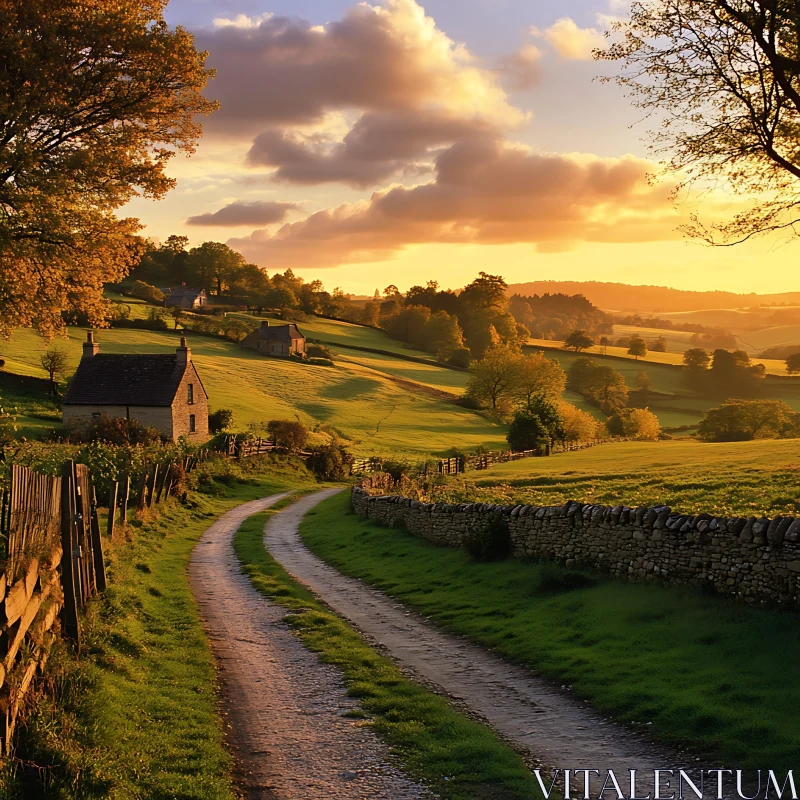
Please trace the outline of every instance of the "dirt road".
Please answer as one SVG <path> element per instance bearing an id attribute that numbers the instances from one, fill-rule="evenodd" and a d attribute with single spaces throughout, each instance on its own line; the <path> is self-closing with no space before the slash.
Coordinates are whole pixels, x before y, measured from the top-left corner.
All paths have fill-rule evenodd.
<path id="1" fill-rule="evenodd" d="M 287 611 L 262 597 L 242 573 L 231 544 L 233 535 L 243 520 L 281 500 L 286 495 L 277 495 L 235 508 L 210 527 L 194 551 L 190 566 L 190 579 L 219 665 L 224 712 L 230 727 L 229 739 L 240 765 L 240 782 L 249 798 L 283 800 L 362 799 L 408 800 L 430 797 L 426 790 L 405 777 L 389 755 L 386 747 L 372 730 L 344 716 L 358 704 L 348 698 L 337 668 L 321 663 L 282 622 Z"/>
<path id="2" fill-rule="evenodd" d="M 666 752 L 619 725 L 609 721 L 559 688 L 524 669 L 504 662 L 489 651 L 439 629 L 384 594 L 356 580 L 347 578 L 309 552 L 299 538 L 298 525 L 307 511 L 336 491 L 328 490 L 309 495 L 270 520 L 265 533 L 265 545 L 286 570 L 370 638 L 387 649 L 401 665 L 475 712 L 527 756 L 530 763 L 559 768 L 614 770 L 625 777 L 630 767 L 648 771 L 689 766 L 676 753 Z"/>

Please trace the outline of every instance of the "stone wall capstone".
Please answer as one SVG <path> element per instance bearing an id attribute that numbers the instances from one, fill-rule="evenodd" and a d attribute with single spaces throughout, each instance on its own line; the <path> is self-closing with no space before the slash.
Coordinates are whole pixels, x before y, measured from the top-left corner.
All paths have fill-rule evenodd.
<path id="1" fill-rule="evenodd" d="M 572 502 L 557 506 L 462 504 L 428 504 L 400 496 L 372 496 L 358 485 L 352 489 L 353 511 L 388 526 L 401 524 L 413 534 L 438 545 L 460 547 L 467 535 L 483 528 L 490 516 L 499 514 L 507 518 L 515 556 L 561 560 L 566 566 L 589 565 L 617 578 L 713 588 L 720 593 L 735 595 L 751 604 L 765 601 L 800 606 L 800 520 L 793 517 L 759 518 L 719 518 L 710 514 L 682 515 L 665 506 L 631 508 L 621 505 L 613 507 Z"/>

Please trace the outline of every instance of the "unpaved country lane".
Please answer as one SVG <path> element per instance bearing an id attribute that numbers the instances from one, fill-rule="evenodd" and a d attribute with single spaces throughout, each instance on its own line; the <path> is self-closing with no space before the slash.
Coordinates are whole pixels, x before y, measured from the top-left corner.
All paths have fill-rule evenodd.
<path id="1" fill-rule="evenodd" d="M 529 762 L 549 768 L 613 770 L 626 778 L 629 768 L 647 771 L 688 766 L 678 754 L 661 749 L 623 727 L 609 721 L 546 680 L 540 679 L 524 668 L 511 665 L 485 649 L 441 630 L 383 593 L 338 572 L 311 553 L 302 543 L 297 528 L 306 512 L 338 490 L 325 490 L 308 496 L 269 521 L 265 533 L 265 546 L 289 573 L 370 638 L 387 649 L 400 664 L 476 712 L 500 734 L 528 756 Z M 643 771 L 638 788 L 645 789 L 647 782 Z"/>
<path id="2" fill-rule="evenodd" d="M 190 580 L 219 666 L 224 712 L 230 725 L 229 738 L 239 763 L 240 783 L 249 798 L 269 800 L 321 800 L 325 798 L 358 799 L 413 800 L 430 796 L 425 790 L 405 777 L 392 761 L 386 747 L 371 729 L 343 716 L 358 705 L 347 695 L 338 669 L 320 662 L 282 620 L 287 611 L 260 595 L 242 572 L 232 546 L 233 535 L 244 519 L 275 504 L 287 495 L 277 495 L 237 507 L 210 526 L 195 549 L 189 567 Z"/>

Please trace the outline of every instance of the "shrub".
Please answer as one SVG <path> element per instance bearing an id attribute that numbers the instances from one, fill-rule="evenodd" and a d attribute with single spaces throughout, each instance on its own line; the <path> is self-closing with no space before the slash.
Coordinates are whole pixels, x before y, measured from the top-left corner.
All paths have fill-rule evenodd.
<path id="1" fill-rule="evenodd" d="M 308 358 L 305 363 L 311 365 L 327 367 L 334 367 L 335 365 L 333 361 L 329 359 L 325 358 Z"/>
<path id="2" fill-rule="evenodd" d="M 157 288 L 149 284 L 137 280 L 134 281 L 129 290 L 130 295 L 137 298 L 151 303 L 158 304 L 163 303 L 166 298 L 164 293 Z"/>
<path id="3" fill-rule="evenodd" d="M 545 445 L 549 439 L 549 432 L 538 415 L 522 412 L 517 412 L 512 420 L 507 437 L 508 444 L 512 451 L 519 452 L 537 449 Z"/>
<path id="4" fill-rule="evenodd" d="M 103 414 L 99 418 L 88 423 L 77 421 L 67 426 L 67 431 L 69 439 L 74 442 L 90 442 L 99 441 L 122 446 L 146 446 L 165 442 L 166 438 L 161 432 L 152 427 L 145 426 L 135 419 L 112 417 Z"/>
<path id="5" fill-rule="evenodd" d="M 307 467 L 321 480 L 343 480 L 349 476 L 353 458 L 343 445 L 337 442 L 333 442 L 327 445 L 314 449 L 311 456 L 307 462 Z"/>
<path id="6" fill-rule="evenodd" d="M 510 557 L 513 551 L 513 545 L 510 534 L 508 521 L 502 514 L 495 514 L 490 516 L 484 525 L 467 536 L 464 540 L 463 546 L 473 560 L 480 562 L 488 562 L 501 561 Z"/>
<path id="7" fill-rule="evenodd" d="M 217 434 L 232 428 L 233 424 L 234 414 L 232 410 L 228 409 L 219 409 L 209 414 L 208 420 L 209 430 L 212 434 Z"/>
<path id="8" fill-rule="evenodd" d="M 471 352 L 467 347 L 455 349 L 449 356 L 446 362 L 448 365 L 464 369 L 470 368 Z"/>
<path id="9" fill-rule="evenodd" d="M 329 348 L 321 344 L 315 343 L 315 344 L 308 344 L 306 353 L 309 358 L 327 359 L 332 360 L 332 354 Z"/>
<path id="10" fill-rule="evenodd" d="M 268 433 L 274 440 L 276 445 L 292 451 L 302 450 L 308 439 L 308 430 L 303 424 L 298 421 L 288 420 L 271 420 L 267 426 Z"/>

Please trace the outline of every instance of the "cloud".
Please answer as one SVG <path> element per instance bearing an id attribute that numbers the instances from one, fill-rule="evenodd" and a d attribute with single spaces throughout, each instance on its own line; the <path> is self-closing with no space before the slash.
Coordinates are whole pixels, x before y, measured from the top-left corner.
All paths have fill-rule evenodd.
<path id="1" fill-rule="evenodd" d="M 591 60 L 593 50 L 604 46 L 606 41 L 602 32 L 594 28 L 580 28 L 569 16 L 558 20 L 554 25 L 542 31 L 536 28 L 531 29 L 532 35 L 546 39 L 554 48 L 561 58 L 568 60 Z"/>
<path id="2" fill-rule="evenodd" d="M 186 224 L 192 226 L 220 226 L 229 227 L 266 225 L 283 222 L 290 211 L 297 209 L 297 204 L 263 201 L 246 202 L 242 201 L 236 201 L 216 211 L 190 217 L 186 220 Z"/>
<path id="3" fill-rule="evenodd" d="M 270 12 L 266 12 L 260 16 L 253 18 L 240 14 L 233 19 L 225 18 L 215 18 L 213 22 L 214 28 L 229 28 L 250 29 L 257 28 L 263 22 L 269 19 L 274 15 Z"/>
<path id="4" fill-rule="evenodd" d="M 435 180 L 414 187 L 396 186 L 374 194 L 369 201 L 322 211 L 298 222 L 285 225 L 273 235 L 260 229 L 249 236 L 230 240 L 229 244 L 244 253 L 247 259 L 280 267 L 332 267 L 348 263 L 386 260 L 409 245 L 435 243 L 503 244 L 530 243 L 550 252 L 587 241 L 600 242 L 656 241 L 673 238 L 677 219 L 669 197 L 670 186 L 652 187 L 647 177 L 656 169 L 651 162 L 629 156 L 613 160 L 586 155 L 538 154 L 489 136 L 457 143 L 437 156 Z"/>
<path id="5" fill-rule="evenodd" d="M 363 2 L 346 11 L 342 19 L 320 27 L 299 19 L 271 16 L 256 20 L 241 16 L 233 20 L 217 20 L 217 30 L 198 32 L 197 45 L 209 51 L 208 64 L 218 70 L 208 94 L 221 102 L 221 109 L 204 124 L 209 135 L 252 140 L 247 162 L 251 167 L 271 167 L 277 180 L 302 184 L 341 182 L 362 188 L 401 174 L 417 174 L 431 162 L 438 149 L 489 131 L 497 134 L 522 127 L 531 116 L 511 104 L 501 83 L 506 77 L 517 87 L 531 85 L 539 52 L 531 45 L 509 58 L 500 71 L 483 67 L 467 50 L 440 31 L 415 0 L 388 0 L 378 7 Z"/>
<path id="6" fill-rule="evenodd" d="M 523 90 L 530 89 L 540 81 L 540 63 L 542 56 L 541 51 L 533 43 L 524 46 L 511 55 L 501 59 L 499 69 L 508 87 L 513 90 Z"/>

